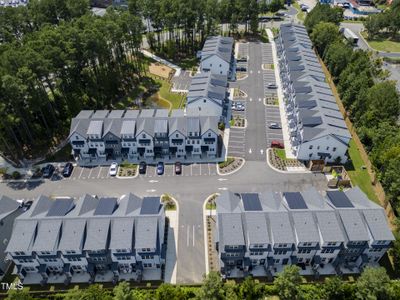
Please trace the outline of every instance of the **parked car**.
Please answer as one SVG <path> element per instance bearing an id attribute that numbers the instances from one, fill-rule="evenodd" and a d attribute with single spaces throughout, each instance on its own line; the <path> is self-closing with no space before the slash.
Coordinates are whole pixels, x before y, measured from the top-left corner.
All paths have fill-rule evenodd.
<path id="1" fill-rule="evenodd" d="M 53 174 L 55 170 L 55 167 L 51 164 L 47 164 L 42 170 L 43 177 L 46 178 L 50 178 Z"/>
<path id="2" fill-rule="evenodd" d="M 247 62 L 247 57 L 241 57 L 237 59 L 237 62 Z"/>
<path id="3" fill-rule="evenodd" d="M 182 172 L 182 166 L 180 162 L 175 162 L 175 174 L 180 175 Z"/>
<path id="4" fill-rule="evenodd" d="M 284 143 L 280 141 L 276 140 L 273 140 L 271 143 L 271 148 L 285 149 L 284 148 Z"/>
<path id="5" fill-rule="evenodd" d="M 239 111 L 244 111 L 245 109 L 245 107 L 243 103 L 239 102 L 236 103 L 236 109 L 234 110 Z"/>
<path id="6" fill-rule="evenodd" d="M 267 87 L 270 89 L 277 89 L 277 85 L 273 83 L 268 83 Z"/>
<path id="7" fill-rule="evenodd" d="M 117 175 L 118 165 L 116 162 L 114 162 L 110 165 L 109 174 L 111 176 L 115 176 Z"/>
<path id="8" fill-rule="evenodd" d="M 270 123 L 269 128 L 272 129 L 280 129 L 282 128 L 280 124 L 275 122 L 271 122 L 273 123 Z"/>
<path id="9" fill-rule="evenodd" d="M 244 66 L 237 66 L 236 69 L 236 71 L 241 72 L 246 72 L 247 70 L 248 69 Z"/>
<path id="10" fill-rule="evenodd" d="M 23 211 L 25 211 L 29 210 L 33 203 L 34 202 L 30 200 L 25 202 L 24 201 L 23 207 Z"/>
<path id="11" fill-rule="evenodd" d="M 71 174 L 73 170 L 73 164 L 70 162 L 68 162 L 64 167 L 62 173 L 64 177 L 70 177 Z"/>
<path id="12" fill-rule="evenodd" d="M 163 175 L 164 173 L 164 163 L 162 162 L 158 162 L 156 167 L 157 171 L 157 175 Z"/>
<path id="13" fill-rule="evenodd" d="M 144 174 L 146 173 L 146 169 L 147 167 L 146 163 L 142 161 L 141 163 L 140 161 L 139 168 L 139 174 Z"/>

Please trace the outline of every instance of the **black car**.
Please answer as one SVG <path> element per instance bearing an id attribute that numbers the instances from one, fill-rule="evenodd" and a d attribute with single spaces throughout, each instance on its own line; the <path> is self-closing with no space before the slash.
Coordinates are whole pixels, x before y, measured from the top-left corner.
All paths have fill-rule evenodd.
<path id="1" fill-rule="evenodd" d="M 140 162 L 139 167 L 139 174 L 145 174 L 146 172 L 146 170 L 147 166 L 145 162 Z"/>
<path id="2" fill-rule="evenodd" d="M 62 174 L 65 177 L 70 177 L 71 174 L 73 170 L 73 164 L 69 162 L 67 163 L 66 164 L 63 169 Z"/>
<path id="3" fill-rule="evenodd" d="M 46 165 L 42 170 L 42 173 L 44 178 L 50 178 L 53 174 L 55 170 L 55 167 L 51 164 Z"/>
<path id="4" fill-rule="evenodd" d="M 175 162 L 175 174 L 180 175 L 182 172 L 182 167 L 180 162 Z"/>

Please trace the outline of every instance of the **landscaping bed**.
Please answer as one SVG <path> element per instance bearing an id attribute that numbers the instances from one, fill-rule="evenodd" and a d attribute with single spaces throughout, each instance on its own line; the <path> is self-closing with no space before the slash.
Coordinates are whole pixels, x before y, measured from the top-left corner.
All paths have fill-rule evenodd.
<path id="1" fill-rule="evenodd" d="M 218 168 L 220 173 L 223 174 L 229 173 L 232 172 L 240 167 L 244 162 L 245 161 L 241 158 L 232 157 L 228 157 L 226 161 L 218 163 Z"/>
<path id="2" fill-rule="evenodd" d="M 265 98 L 265 103 L 266 105 L 279 106 L 279 101 L 277 97 L 275 96 L 269 96 Z"/>
<path id="3" fill-rule="evenodd" d="M 230 125 L 236 127 L 243 127 L 241 128 L 245 127 L 246 121 L 245 119 L 238 115 L 235 115 L 231 121 L 230 120 Z"/>
<path id="4" fill-rule="evenodd" d="M 262 67 L 264 70 L 274 70 L 274 64 L 263 64 Z"/>
<path id="5" fill-rule="evenodd" d="M 305 167 L 302 163 L 295 159 L 290 159 L 286 158 L 285 150 L 283 149 L 277 149 L 273 148 L 275 149 L 268 149 L 269 153 L 269 161 L 272 166 L 279 170 L 286 171 L 288 170 L 288 167 Z"/>
<path id="6" fill-rule="evenodd" d="M 175 202 L 170 195 L 166 194 L 163 194 L 161 198 L 161 202 L 165 205 L 165 209 L 167 210 L 171 210 L 175 211 L 176 209 L 176 204 Z"/>
<path id="7" fill-rule="evenodd" d="M 244 78 L 247 77 L 247 73 L 245 72 L 237 72 L 236 75 L 236 79 L 239 80 Z"/>
<path id="8" fill-rule="evenodd" d="M 138 165 L 125 162 L 119 166 L 118 172 L 118 176 L 121 177 L 132 177 L 136 176 Z"/>
<path id="9" fill-rule="evenodd" d="M 234 90 L 233 97 L 236 98 L 242 98 L 247 97 L 247 94 L 238 88 L 235 88 Z"/>

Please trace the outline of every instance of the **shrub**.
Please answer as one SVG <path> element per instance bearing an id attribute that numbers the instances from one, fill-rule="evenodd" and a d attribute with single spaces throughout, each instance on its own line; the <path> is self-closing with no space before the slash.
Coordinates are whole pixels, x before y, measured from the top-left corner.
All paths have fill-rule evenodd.
<path id="1" fill-rule="evenodd" d="M 11 176 L 12 176 L 13 179 L 20 179 L 21 177 L 21 176 L 20 172 L 16 171 L 14 171 Z"/>

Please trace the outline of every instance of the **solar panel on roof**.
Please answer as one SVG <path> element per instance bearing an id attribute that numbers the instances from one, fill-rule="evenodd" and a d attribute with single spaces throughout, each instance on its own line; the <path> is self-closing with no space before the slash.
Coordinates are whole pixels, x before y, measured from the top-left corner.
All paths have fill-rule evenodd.
<path id="1" fill-rule="evenodd" d="M 64 216 L 72 209 L 73 205 L 73 199 L 69 198 L 67 199 L 56 199 L 50 208 L 47 214 L 47 216 Z"/>
<path id="2" fill-rule="evenodd" d="M 95 210 L 94 215 L 111 215 L 114 211 L 117 205 L 117 198 L 101 198 L 100 197 L 99 202 Z"/>
<path id="3" fill-rule="evenodd" d="M 332 204 L 337 208 L 349 208 L 354 207 L 353 205 L 345 193 L 341 191 L 327 191 L 327 195 Z"/>
<path id="4" fill-rule="evenodd" d="M 300 192 L 286 192 L 285 191 L 284 196 L 288 204 L 290 209 L 306 209 L 308 208 L 305 202 L 303 197 Z"/>
<path id="5" fill-rule="evenodd" d="M 141 215 L 152 214 L 158 214 L 160 207 L 160 198 L 158 197 L 144 197 L 143 200 L 141 209 L 140 213 Z"/>
<path id="6" fill-rule="evenodd" d="M 244 194 L 241 194 L 244 207 L 245 211 L 261 211 L 262 209 L 262 207 L 259 199 L 258 194 L 254 193 L 248 193 Z"/>

